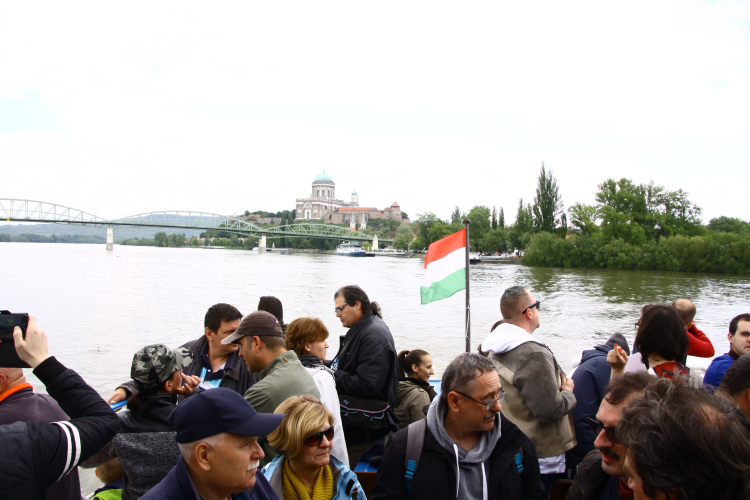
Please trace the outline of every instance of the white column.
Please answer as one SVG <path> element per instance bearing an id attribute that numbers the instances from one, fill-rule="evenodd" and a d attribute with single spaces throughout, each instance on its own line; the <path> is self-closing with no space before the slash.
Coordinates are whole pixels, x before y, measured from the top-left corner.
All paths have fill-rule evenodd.
<path id="1" fill-rule="evenodd" d="M 364 213 L 362 216 L 362 221 L 360 229 L 365 229 L 366 227 L 366 216 Z"/>
<path id="2" fill-rule="evenodd" d="M 356 215 L 354 214 L 352 214 L 350 220 L 350 229 L 356 229 Z"/>
<path id="3" fill-rule="evenodd" d="M 259 253 L 262 252 L 266 252 L 267 249 L 266 236 L 264 235 L 260 237 L 259 244 Z"/>
<path id="4" fill-rule="evenodd" d="M 106 250 L 108 251 L 112 251 L 113 249 L 113 228 L 108 228 L 107 230 L 106 243 Z"/>
<path id="5" fill-rule="evenodd" d="M 373 247 L 373 251 L 378 250 L 379 246 L 378 248 L 379 243 L 378 242 L 378 237 L 376 233 L 373 238 L 373 244 L 372 242 Z"/>

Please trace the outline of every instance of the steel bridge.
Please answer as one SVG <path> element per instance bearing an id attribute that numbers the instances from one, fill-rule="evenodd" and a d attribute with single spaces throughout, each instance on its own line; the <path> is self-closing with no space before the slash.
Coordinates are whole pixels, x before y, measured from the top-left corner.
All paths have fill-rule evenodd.
<path id="1" fill-rule="evenodd" d="M 348 241 L 373 241 L 377 244 L 377 237 L 346 227 L 322 224 L 302 223 L 264 228 L 236 217 L 205 212 L 180 210 L 160 211 L 138 214 L 117 219 L 104 219 L 95 215 L 73 208 L 46 202 L 30 200 L 0 198 L 0 219 L 7 221 L 62 224 L 103 229 L 162 228 L 226 231 L 240 235 L 252 235 L 266 239 L 294 237 L 321 238 Z M 394 240 L 382 239 L 382 243 L 392 243 Z"/>

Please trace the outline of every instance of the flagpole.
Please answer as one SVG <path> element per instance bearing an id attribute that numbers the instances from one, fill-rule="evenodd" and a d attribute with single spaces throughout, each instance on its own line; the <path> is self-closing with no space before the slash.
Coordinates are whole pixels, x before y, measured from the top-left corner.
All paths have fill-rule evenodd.
<path id="1" fill-rule="evenodd" d="M 464 219 L 463 222 L 465 226 L 465 239 L 466 237 L 465 246 L 466 250 L 465 255 L 465 277 L 466 281 L 465 294 L 466 299 L 465 320 L 465 330 L 466 352 L 471 353 L 470 341 L 471 343 L 470 316 L 470 282 L 469 278 L 470 272 L 469 241 L 469 229 L 470 219 Z"/>

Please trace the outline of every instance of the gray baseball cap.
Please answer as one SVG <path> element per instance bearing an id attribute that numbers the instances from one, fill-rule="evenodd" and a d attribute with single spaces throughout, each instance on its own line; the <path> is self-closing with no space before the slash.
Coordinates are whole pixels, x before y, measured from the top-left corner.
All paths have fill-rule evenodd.
<path id="1" fill-rule="evenodd" d="M 241 322 L 236 332 L 226 337 L 221 343 L 224 344 L 236 343 L 238 339 L 244 336 L 275 336 L 284 337 L 283 331 L 276 317 L 272 314 L 265 311 L 256 311 L 246 316 Z"/>

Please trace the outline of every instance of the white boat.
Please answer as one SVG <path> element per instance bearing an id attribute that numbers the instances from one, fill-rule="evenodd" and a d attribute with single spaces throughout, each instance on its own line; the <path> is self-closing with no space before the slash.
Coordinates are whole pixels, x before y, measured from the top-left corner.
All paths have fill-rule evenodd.
<path id="1" fill-rule="evenodd" d="M 365 257 L 366 253 L 365 249 L 361 243 L 355 242 L 347 242 L 341 244 L 337 246 L 336 251 L 336 255 L 348 256 L 355 257 Z"/>

